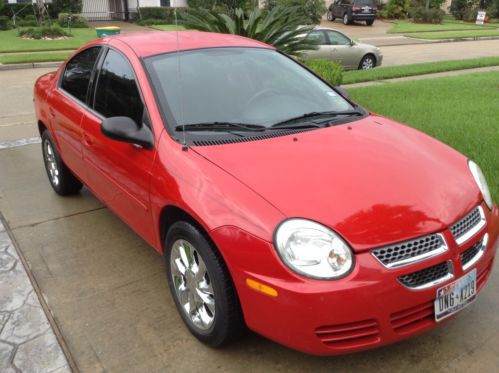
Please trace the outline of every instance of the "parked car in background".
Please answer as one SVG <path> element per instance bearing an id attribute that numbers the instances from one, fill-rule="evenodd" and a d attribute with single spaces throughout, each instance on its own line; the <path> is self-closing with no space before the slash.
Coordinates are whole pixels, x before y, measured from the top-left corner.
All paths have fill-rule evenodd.
<path id="1" fill-rule="evenodd" d="M 353 21 L 365 21 L 368 26 L 373 25 L 377 15 L 377 7 L 374 0 L 335 0 L 330 6 L 328 10 L 327 17 L 328 21 L 333 21 L 337 18 L 342 20 L 345 25 L 349 24 Z"/>
<path id="2" fill-rule="evenodd" d="M 319 44 L 319 49 L 304 52 L 305 58 L 324 59 L 337 61 L 344 66 L 345 69 L 370 69 L 381 65 L 383 57 L 381 51 L 378 47 L 368 44 L 358 43 L 346 35 L 334 29 L 322 27 L 316 27 L 309 35 L 308 37 L 316 39 Z"/>

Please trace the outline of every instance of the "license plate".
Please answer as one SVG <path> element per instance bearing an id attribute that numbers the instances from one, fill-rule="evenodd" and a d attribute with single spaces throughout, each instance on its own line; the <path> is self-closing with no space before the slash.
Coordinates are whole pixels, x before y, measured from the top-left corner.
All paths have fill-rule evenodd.
<path id="1" fill-rule="evenodd" d="M 466 275 L 447 285 L 438 289 L 436 294 L 436 298 L 434 303 L 435 315 L 435 320 L 438 322 L 448 317 L 457 312 L 473 301 L 476 296 L 476 269 L 475 269 L 467 274 Z"/>

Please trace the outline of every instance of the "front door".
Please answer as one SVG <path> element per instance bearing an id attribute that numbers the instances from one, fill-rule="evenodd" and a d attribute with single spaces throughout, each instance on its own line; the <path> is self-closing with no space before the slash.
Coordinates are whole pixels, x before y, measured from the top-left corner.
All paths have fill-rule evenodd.
<path id="1" fill-rule="evenodd" d="M 337 61 L 341 64 L 346 68 L 356 68 L 355 64 L 356 58 L 356 51 L 352 45 L 351 39 L 339 32 L 331 30 L 325 30 L 330 46 L 330 51 L 331 55 L 330 59 Z"/>
<path id="2" fill-rule="evenodd" d="M 121 116 L 129 117 L 142 125 L 148 125 L 147 112 L 143 103 L 132 67 L 124 56 L 113 49 L 109 49 L 96 78 L 93 101 L 90 105 L 94 112 L 88 112 L 82 119 L 83 137 L 83 150 L 84 160 L 87 165 L 87 173 L 86 178 L 88 186 L 113 210 L 139 234 L 150 243 L 154 243 L 154 230 L 150 208 L 149 193 L 150 177 L 154 159 L 155 151 L 145 149 L 135 145 L 110 139 L 101 134 L 101 123 L 105 118 Z"/>

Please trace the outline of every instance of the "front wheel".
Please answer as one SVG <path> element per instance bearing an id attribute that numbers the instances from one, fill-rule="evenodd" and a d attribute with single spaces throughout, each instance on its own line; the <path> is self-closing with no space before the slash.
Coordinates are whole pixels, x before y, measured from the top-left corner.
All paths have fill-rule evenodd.
<path id="1" fill-rule="evenodd" d="M 332 22 L 333 20 L 334 22 L 335 18 L 331 10 L 330 9 L 327 13 L 327 20 Z"/>
<path id="2" fill-rule="evenodd" d="M 65 164 L 59 154 L 52 138 L 48 130 L 46 130 L 41 134 L 42 144 L 42 151 L 45 167 L 49 181 L 52 187 L 57 194 L 65 196 L 68 195 L 77 194 L 82 189 L 83 185 L 72 173 L 68 167 Z"/>
<path id="3" fill-rule="evenodd" d="M 345 13 L 343 17 L 343 24 L 346 25 L 350 24 L 350 19 L 348 15 L 348 13 Z"/>
<path id="4" fill-rule="evenodd" d="M 376 65 L 376 60 L 374 56 L 370 55 L 365 55 L 362 59 L 359 65 L 358 69 L 360 70 L 364 70 L 373 69 Z"/>
<path id="5" fill-rule="evenodd" d="M 202 342 L 214 347 L 224 345 L 240 337 L 245 328 L 237 294 L 228 270 L 221 256 L 217 250 L 196 227 L 189 223 L 181 221 L 172 225 L 167 234 L 164 255 L 169 286 L 176 306 L 184 322 L 192 334 Z"/>

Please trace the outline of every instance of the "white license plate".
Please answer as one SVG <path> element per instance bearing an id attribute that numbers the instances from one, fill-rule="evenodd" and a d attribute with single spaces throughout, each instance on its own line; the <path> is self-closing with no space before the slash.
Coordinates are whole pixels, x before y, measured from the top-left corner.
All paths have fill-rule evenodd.
<path id="1" fill-rule="evenodd" d="M 435 315 L 435 320 L 438 322 L 448 317 L 457 312 L 473 301 L 476 296 L 476 268 L 466 275 L 447 285 L 438 289 L 436 294 L 436 298 L 434 303 Z"/>

